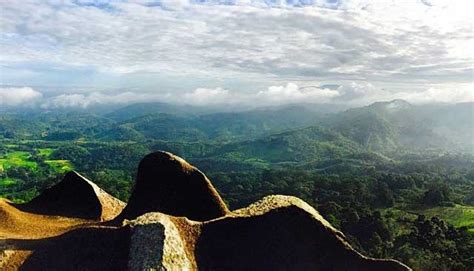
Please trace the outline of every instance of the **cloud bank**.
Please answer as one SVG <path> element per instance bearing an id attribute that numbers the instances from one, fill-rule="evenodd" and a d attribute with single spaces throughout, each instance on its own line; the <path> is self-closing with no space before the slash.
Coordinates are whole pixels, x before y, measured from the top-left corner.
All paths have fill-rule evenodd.
<path id="1" fill-rule="evenodd" d="M 176 104 L 200 106 L 239 106 L 247 108 L 252 107 L 272 106 L 289 104 L 308 103 L 341 103 L 360 106 L 379 101 L 387 101 L 397 99 L 403 99 L 413 104 L 474 102 L 474 93 L 472 85 L 466 85 L 450 91 L 451 95 L 444 95 L 448 92 L 442 89 L 432 88 L 416 92 L 391 92 L 383 89 L 379 89 L 370 83 L 359 83 L 353 82 L 347 85 L 317 86 L 305 86 L 301 87 L 294 83 L 287 83 L 286 85 L 274 86 L 255 92 L 245 92 L 220 88 L 197 88 L 192 91 L 184 92 L 179 94 L 170 92 L 160 93 L 140 93 L 129 91 L 117 93 L 103 93 L 99 92 L 64 94 L 52 96 L 45 96 L 40 92 L 28 87 L 17 88 L 17 87 L 0 88 L 0 105 L 16 106 L 27 105 L 38 105 L 44 109 L 67 108 L 87 108 L 92 106 L 111 105 L 125 105 L 134 103 L 161 102 Z"/>
<path id="2" fill-rule="evenodd" d="M 12 106 L 27 105 L 37 101 L 42 98 L 42 94 L 29 87 L 0 87 L 0 106 Z"/>

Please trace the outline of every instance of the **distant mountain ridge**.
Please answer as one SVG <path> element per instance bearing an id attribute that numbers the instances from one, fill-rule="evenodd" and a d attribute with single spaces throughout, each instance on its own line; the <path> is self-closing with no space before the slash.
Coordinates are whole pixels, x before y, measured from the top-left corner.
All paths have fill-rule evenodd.
<path id="1" fill-rule="evenodd" d="M 327 119 L 324 125 L 333 129 L 371 150 L 384 152 L 402 148 L 413 148 L 417 149 L 436 148 L 460 151 L 469 150 L 474 152 L 474 142 L 465 136 L 474 134 L 474 103 L 454 104 L 413 105 L 403 100 L 395 100 L 387 102 L 378 102 L 365 107 L 351 109 L 334 115 Z"/>
<path id="2" fill-rule="evenodd" d="M 138 103 L 129 105 L 105 114 L 104 116 L 120 122 L 148 115 L 161 114 L 161 113 L 181 116 L 191 116 L 224 113 L 232 113 L 259 112 L 290 110 L 306 110 L 310 112 L 322 114 L 338 112 L 348 109 L 348 106 L 340 104 L 323 104 L 301 103 L 274 106 L 270 106 L 258 108 L 251 108 L 212 106 L 197 106 L 172 104 L 160 102 L 153 102 L 149 103 Z"/>
<path id="3" fill-rule="evenodd" d="M 144 116 L 153 114 L 157 114 L 161 113 L 178 115 L 179 116 L 188 115 L 192 115 L 201 112 L 205 112 L 205 109 L 203 108 L 188 106 L 173 105 L 171 104 L 159 102 L 154 102 L 152 103 L 139 103 L 128 105 L 106 114 L 105 117 L 112 119 L 119 122 Z"/>
<path id="4" fill-rule="evenodd" d="M 183 142 L 214 142 L 234 144 L 240 142 L 263 141 L 270 136 L 279 137 L 283 132 L 300 133 L 300 129 L 308 127 L 320 127 L 339 134 L 358 145 L 364 150 L 385 153 L 397 150 L 410 149 L 416 150 L 435 149 L 450 151 L 474 153 L 474 103 L 413 105 L 403 100 L 394 100 L 385 102 L 377 102 L 367 106 L 344 110 L 340 107 L 326 104 L 297 104 L 261 109 L 233 112 L 215 112 L 216 108 L 190 107 L 160 103 L 136 104 L 127 106 L 113 112 L 100 115 L 82 112 L 53 112 L 17 115 L 17 114 L 0 115 L 0 137 L 8 138 L 41 139 L 57 141 L 78 139 L 106 141 L 130 141 L 139 142 L 147 140 L 157 140 Z M 304 138 L 301 144 L 307 144 Z"/>

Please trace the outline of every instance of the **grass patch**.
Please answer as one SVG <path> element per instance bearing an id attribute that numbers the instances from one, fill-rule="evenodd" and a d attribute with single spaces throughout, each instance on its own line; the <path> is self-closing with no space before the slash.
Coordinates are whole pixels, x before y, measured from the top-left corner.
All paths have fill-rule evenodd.
<path id="1" fill-rule="evenodd" d="M 43 157 L 48 158 L 50 157 L 53 151 L 53 149 L 51 148 L 38 148 L 37 150 L 39 155 Z"/>
<path id="2" fill-rule="evenodd" d="M 73 167 L 70 161 L 66 160 L 45 160 L 44 162 L 49 165 L 55 169 L 55 171 L 62 173 L 73 170 Z"/>
<path id="3" fill-rule="evenodd" d="M 380 209 L 383 215 L 388 215 L 402 220 L 410 221 L 414 221 L 418 215 L 423 215 L 429 218 L 436 216 L 454 226 L 457 228 L 463 227 L 467 227 L 470 233 L 474 235 L 474 206 L 455 205 L 454 207 L 448 207 L 418 208 L 394 208 Z M 410 231 L 411 225 L 405 225 L 402 223 L 397 223 L 396 235 L 405 234 Z"/>
<path id="4" fill-rule="evenodd" d="M 7 154 L 4 157 L 0 158 L 0 167 L 2 171 L 7 169 L 11 167 L 23 167 L 32 169 L 36 169 L 37 167 L 37 163 L 33 161 L 29 161 L 30 155 L 31 157 L 30 153 L 22 151 L 15 151 Z"/>
<path id="5" fill-rule="evenodd" d="M 20 168 L 18 167 L 28 168 L 34 170 L 38 169 L 38 165 L 36 161 L 31 161 L 31 153 L 24 151 L 11 151 L 6 154 L 2 157 L 0 157 L 0 173 L 1 173 L 10 168 Z M 47 160 L 51 155 L 53 151 L 53 148 L 38 148 L 36 150 L 41 158 L 44 159 L 44 162 L 54 169 L 57 173 L 62 173 L 73 170 L 73 166 L 70 161 L 66 160 Z"/>
<path id="6" fill-rule="evenodd" d="M 10 178 L 2 178 L 4 179 L 0 179 L 0 186 L 3 187 L 10 186 L 16 184 L 16 181 L 14 179 Z"/>
<path id="7" fill-rule="evenodd" d="M 467 227 L 470 233 L 474 233 L 474 206 L 469 206 L 457 205 L 453 207 L 438 207 L 421 210 L 417 211 L 428 217 L 437 216 L 455 226 L 456 227 Z"/>
<path id="8" fill-rule="evenodd" d="M 417 217 L 417 215 L 398 208 L 382 208 L 378 209 L 384 217 L 389 217 L 392 223 L 393 223 L 390 230 L 394 233 L 394 236 L 398 236 L 410 233 L 412 229 L 411 221 L 414 221 Z"/>
<path id="9" fill-rule="evenodd" d="M 16 148 L 19 146 L 15 144 L 5 144 L 4 146 L 7 148 Z"/>

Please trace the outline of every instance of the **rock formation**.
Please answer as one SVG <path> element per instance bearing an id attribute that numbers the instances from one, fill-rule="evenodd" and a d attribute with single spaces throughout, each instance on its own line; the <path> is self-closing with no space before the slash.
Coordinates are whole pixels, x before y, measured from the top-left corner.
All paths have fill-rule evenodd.
<path id="1" fill-rule="evenodd" d="M 43 237 L 25 235 L 19 238 L 2 229 L 8 223 L 0 224 L 0 233 L 7 233 L 3 240 L 3 258 L 0 262 L 0 270 L 212 270 L 295 270 L 336 271 L 340 270 L 367 271 L 407 271 L 411 269 L 399 262 L 392 260 L 382 260 L 365 257 L 351 247 L 343 233 L 334 228 L 313 208 L 300 199 L 289 196 L 269 196 L 245 208 L 230 212 L 207 178 L 199 171 L 180 158 L 164 152 L 147 155 L 140 164 L 135 187 L 128 205 L 119 216 L 110 223 L 86 223 L 60 235 Z M 27 205 L 32 210 L 49 207 L 57 211 L 60 207 L 48 202 L 65 202 L 52 196 L 59 191 L 69 191 L 58 184 L 59 188 L 52 188 Z M 6 207 L 0 204 L 0 213 L 8 208 L 11 220 L 11 203 Z M 83 216 L 86 208 L 80 208 L 73 213 Z M 96 208 L 90 208 L 94 218 L 100 213 Z M 68 179 L 74 179 L 81 176 L 74 173 Z M 89 193 L 82 191 L 79 195 L 91 197 Z M 42 208 L 34 207 L 34 201 Z M 82 179 L 79 186 L 85 185 Z"/>
<path id="2" fill-rule="evenodd" d="M 88 180 L 75 171 L 71 171 L 66 174 L 61 182 L 47 189 L 38 196 L 27 203 L 16 205 L 17 209 L 33 213 L 58 216 L 91 219 L 103 221 L 113 219 L 124 208 L 125 203 L 115 198 L 104 191 L 92 182 Z"/>
<path id="3" fill-rule="evenodd" d="M 121 212 L 125 204 L 119 200 L 108 194 L 93 183 L 75 172 L 69 172 L 62 181 L 48 189 L 26 204 L 16 204 L 0 198 L 0 270 L 39 270 L 49 270 L 42 267 L 55 264 L 64 258 L 62 252 L 68 250 L 61 248 L 56 255 L 53 249 L 48 249 L 62 240 L 75 229 L 88 227 L 113 218 Z M 85 245 L 79 249 L 84 252 L 100 247 L 100 239 L 89 239 L 89 244 L 75 241 L 70 245 L 71 249 L 78 249 L 79 244 Z M 73 261 L 63 261 L 68 264 L 70 268 L 62 268 L 62 270 L 71 269 Z M 37 261 L 39 255 L 48 255 L 39 257 L 46 260 Z M 100 262 L 93 263 L 100 266 Z M 83 240 L 88 238 L 77 238 Z M 79 265 L 74 267 L 80 269 Z"/>
<path id="4" fill-rule="evenodd" d="M 214 187 L 204 174 L 181 158 L 170 153 L 164 152 L 156 152 L 148 155 L 141 161 L 139 166 L 135 185 L 127 205 L 116 221 L 121 221 L 124 219 L 133 219 L 147 212 L 160 212 L 175 216 L 183 216 L 196 221 L 203 221 L 223 216 L 229 212 L 224 202 Z"/>

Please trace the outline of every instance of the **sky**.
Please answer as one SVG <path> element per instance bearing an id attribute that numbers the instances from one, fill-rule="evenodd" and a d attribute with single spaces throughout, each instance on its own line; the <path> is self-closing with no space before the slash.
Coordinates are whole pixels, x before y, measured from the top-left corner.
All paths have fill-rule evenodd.
<path id="1" fill-rule="evenodd" d="M 419 104 L 436 102 L 451 103 L 474 101 L 474 39 L 473 20 L 474 0 L 241 0 L 132 0 L 128 1 L 96 0 L 21 0 L 0 0 L 0 107 L 33 105 L 45 108 L 77 107 L 86 108 L 93 105 L 160 101 L 165 102 L 206 106 L 219 105 L 269 106 L 290 103 L 339 103 L 355 105 L 364 105 L 377 101 L 400 99 Z"/>

